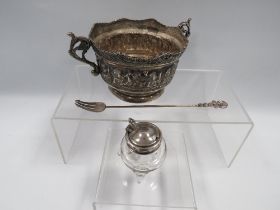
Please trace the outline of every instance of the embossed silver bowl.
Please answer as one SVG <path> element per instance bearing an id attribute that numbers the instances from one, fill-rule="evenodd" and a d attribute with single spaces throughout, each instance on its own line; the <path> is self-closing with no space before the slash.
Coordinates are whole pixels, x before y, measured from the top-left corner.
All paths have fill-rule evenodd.
<path id="1" fill-rule="evenodd" d="M 100 74 L 103 79 L 108 85 L 111 92 L 119 98 L 125 101 L 136 103 L 140 103 L 156 99 L 163 93 L 164 87 L 170 83 L 175 73 L 179 59 L 185 50 L 188 44 L 188 38 L 190 34 L 190 24 L 191 18 L 186 21 L 181 23 L 176 27 L 169 27 L 162 24 L 154 19 L 138 20 L 121 19 L 108 23 L 96 23 L 92 28 L 88 38 L 74 35 L 73 33 L 67 34 L 72 38 L 69 51 L 70 55 L 78 60 L 86 63 L 93 67 L 92 73 L 96 75 Z M 95 52 L 97 64 L 87 59 L 85 55 L 91 46 Z M 81 51 L 79 56 L 77 51 Z"/>

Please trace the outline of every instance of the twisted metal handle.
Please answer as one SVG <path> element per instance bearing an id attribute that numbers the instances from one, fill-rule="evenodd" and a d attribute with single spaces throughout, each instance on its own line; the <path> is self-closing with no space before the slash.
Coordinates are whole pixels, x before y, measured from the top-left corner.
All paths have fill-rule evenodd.
<path id="1" fill-rule="evenodd" d="M 195 106 L 198 107 L 208 107 L 219 108 L 224 109 L 228 107 L 228 103 L 225 101 L 221 100 L 219 101 L 213 100 L 209 103 L 199 103 Z"/>
<path id="2" fill-rule="evenodd" d="M 188 18 L 187 21 L 181 22 L 178 26 L 178 27 L 187 38 L 189 37 L 191 33 L 190 30 L 190 23 L 192 19 L 190 18 Z"/>
<path id="3" fill-rule="evenodd" d="M 92 45 L 90 40 L 88 38 L 80 36 L 75 36 L 75 34 L 71 32 L 67 34 L 67 35 L 71 37 L 71 39 L 69 51 L 68 51 L 71 56 L 78 60 L 88 64 L 93 67 L 92 73 L 97 76 L 100 72 L 99 66 L 93 62 L 88 60 L 85 56 L 85 55 L 89 49 Z M 78 56 L 77 51 L 82 51 L 82 57 Z M 81 43 L 78 46 L 77 45 L 76 47 L 77 43 Z"/>

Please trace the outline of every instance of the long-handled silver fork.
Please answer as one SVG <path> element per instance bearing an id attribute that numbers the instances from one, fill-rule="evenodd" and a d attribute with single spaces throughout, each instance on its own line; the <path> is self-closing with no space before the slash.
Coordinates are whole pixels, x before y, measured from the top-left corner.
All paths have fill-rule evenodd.
<path id="1" fill-rule="evenodd" d="M 227 102 L 222 100 L 218 101 L 212 100 L 211 102 L 207 103 L 201 103 L 190 105 L 127 105 L 119 106 L 113 105 L 109 106 L 102 102 L 86 102 L 79 100 L 75 100 L 75 102 L 76 106 L 77 106 L 88 111 L 95 112 L 101 112 L 105 110 L 107 108 L 151 108 L 174 107 L 190 107 L 188 108 L 195 107 L 205 107 L 219 108 L 224 109 L 228 107 L 228 103 Z"/>

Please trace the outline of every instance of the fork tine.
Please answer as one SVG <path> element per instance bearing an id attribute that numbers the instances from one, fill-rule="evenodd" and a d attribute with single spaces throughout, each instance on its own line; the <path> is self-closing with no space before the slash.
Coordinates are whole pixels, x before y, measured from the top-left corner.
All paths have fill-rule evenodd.
<path id="1" fill-rule="evenodd" d="M 106 108 L 106 104 L 102 102 L 96 102 L 88 103 L 84 103 L 84 102 L 79 100 L 75 100 L 75 105 L 83 109 L 94 112 L 101 112 L 105 110 Z"/>
<path id="2" fill-rule="evenodd" d="M 90 107 L 95 107 L 96 105 L 96 103 L 94 102 L 86 102 L 79 100 L 75 100 L 75 104 L 78 105 L 76 104 L 85 106 Z"/>
<path id="3" fill-rule="evenodd" d="M 95 107 L 90 107 L 90 106 L 77 103 L 75 103 L 76 106 L 86 110 L 89 111 L 91 111 L 96 112 L 96 111 Z"/>
<path id="4" fill-rule="evenodd" d="M 89 104 L 87 105 L 95 104 L 95 102 L 88 102 L 80 100 L 75 100 L 75 102 L 82 104 Z"/>

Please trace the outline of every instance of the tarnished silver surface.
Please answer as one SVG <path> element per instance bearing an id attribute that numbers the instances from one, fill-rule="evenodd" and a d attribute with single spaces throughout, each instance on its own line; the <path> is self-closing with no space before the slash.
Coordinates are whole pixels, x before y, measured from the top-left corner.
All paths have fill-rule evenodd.
<path id="1" fill-rule="evenodd" d="M 220 100 L 222 101 L 218 101 L 212 100 L 211 102 L 207 103 L 201 103 L 190 105 L 170 105 L 166 104 L 158 105 L 124 105 L 120 106 L 112 105 L 106 105 L 105 103 L 101 102 L 86 102 L 79 100 L 75 100 L 75 102 L 76 106 L 77 106 L 88 111 L 95 112 L 102 112 L 107 108 L 165 108 L 163 107 L 168 108 L 166 107 L 173 108 L 184 108 L 184 107 L 188 108 L 197 107 L 206 108 L 210 107 L 218 109 L 216 108 L 219 108 L 224 109 L 228 107 L 228 103 L 226 101 Z"/>
<path id="2" fill-rule="evenodd" d="M 126 129 L 126 133 L 125 137 L 127 142 L 128 147 L 134 152 L 140 154 L 148 154 L 152 153 L 158 149 L 160 145 L 162 140 L 162 136 L 161 132 L 159 128 L 153 124 L 149 122 L 136 122 L 131 118 L 129 118 L 129 124 Z"/>
<path id="3" fill-rule="evenodd" d="M 96 75 L 100 74 L 103 79 L 108 85 L 112 93 L 124 101 L 139 103 L 149 101 L 158 97 L 163 93 L 164 87 L 170 83 L 175 73 L 179 59 L 182 54 L 185 50 L 188 44 L 188 38 L 190 34 L 190 19 L 179 24 L 178 27 L 169 27 L 164 25 L 153 19 L 139 20 L 120 19 L 109 23 L 98 23 L 93 26 L 88 38 L 82 37 L 77 37 L 72 33 L 68 33 L 71 38 L 69 53 L 73 57 L 92 66 L 93 68 L 92 73 Z M 96 54 L 97 64 L 88 60 L 85 56 L 87 52 L 92 47 Z M 81 51 L 81 55 L 77 55 L 77 51 Z"/>

